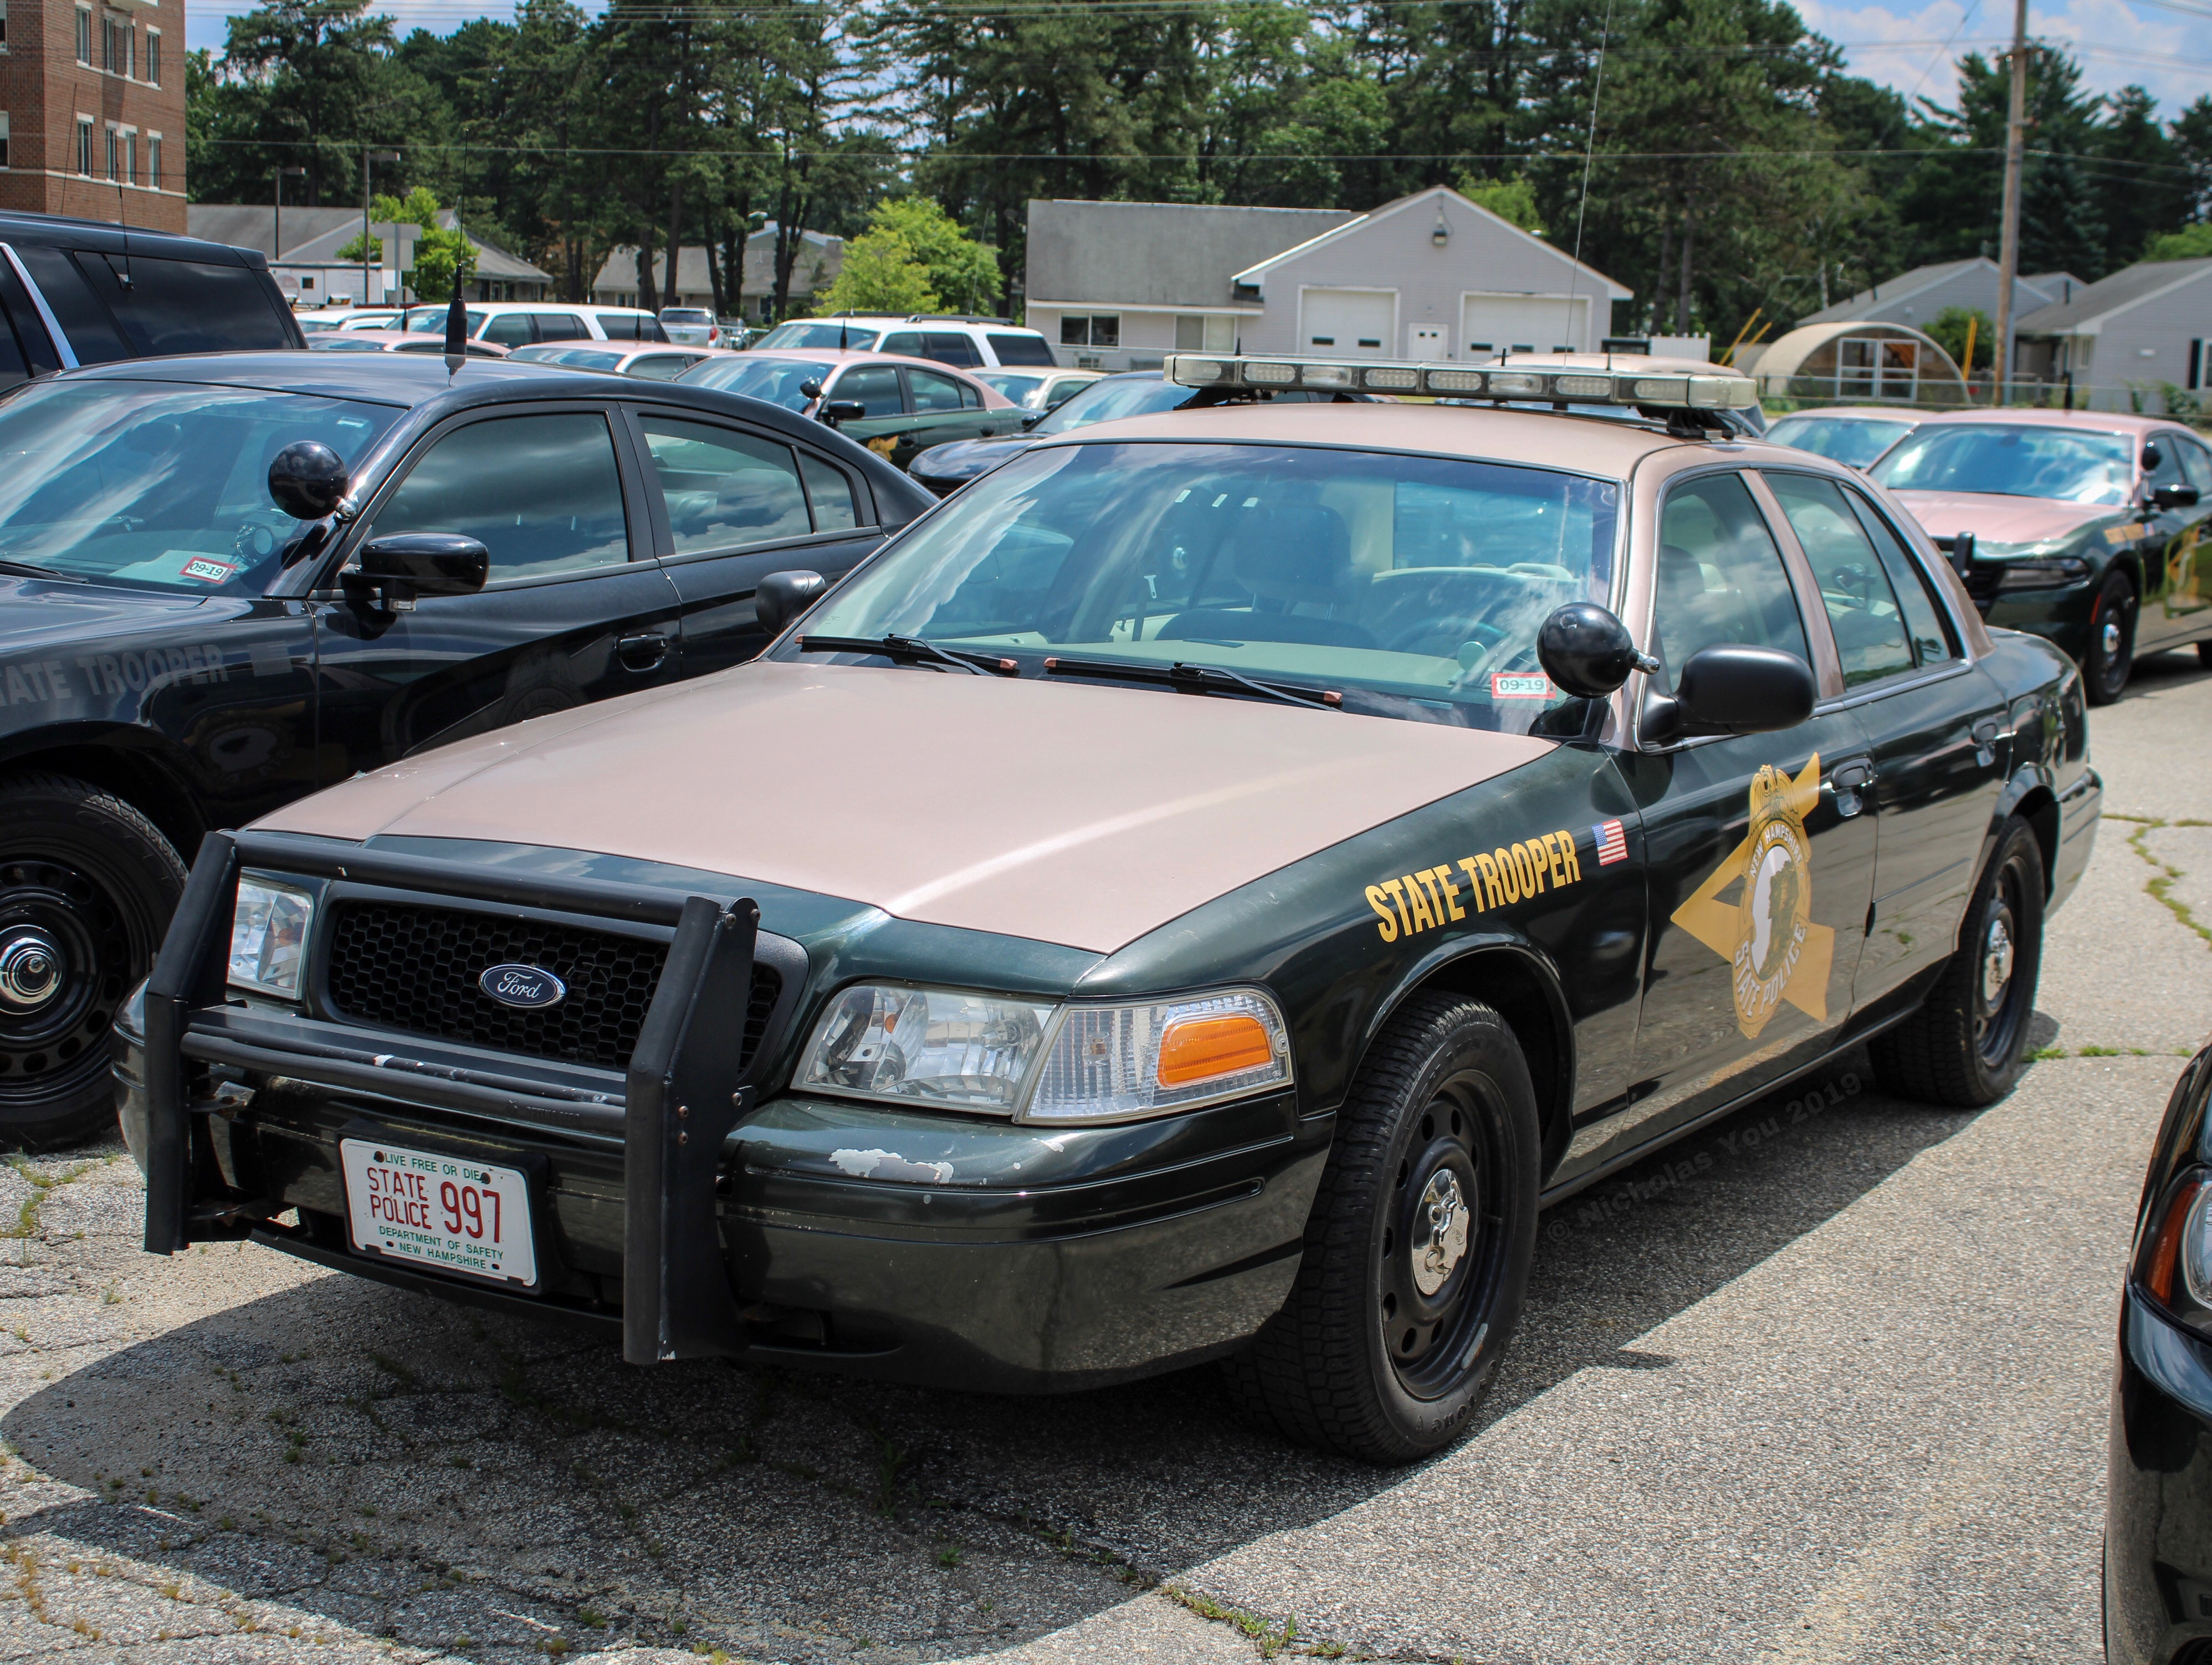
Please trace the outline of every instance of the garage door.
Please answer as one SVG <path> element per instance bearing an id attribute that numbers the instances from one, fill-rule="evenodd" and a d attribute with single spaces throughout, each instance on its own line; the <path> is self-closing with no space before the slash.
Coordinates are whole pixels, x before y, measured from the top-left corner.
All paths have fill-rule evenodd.
<path id="1" fill-rule="evenodd" d="M 1382 357 L 1389 352 L 1395 325 L 1396 291 L 1307 289 L 1302 296 L 1302 319 L 1298 350 L 1302 354 Z"/>
<path id="2" fill-rule="evenodd" d="M 1547 351 L 1558 346 L 1571 344 L 1578 351 L 1588 339 L 1589 297 L 1542 296 L 1469 295 L 1462 301 L 1462 352 L 1479 356 L 1495 351 L 1516 350 Z"/>

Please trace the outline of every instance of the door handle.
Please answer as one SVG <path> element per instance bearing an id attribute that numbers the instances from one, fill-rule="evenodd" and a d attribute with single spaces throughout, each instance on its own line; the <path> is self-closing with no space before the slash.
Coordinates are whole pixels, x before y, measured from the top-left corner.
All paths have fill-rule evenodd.
<path id="1" fill-rule="evenodd" d="M 1977 764 L 1985 768 L 1993 766 L 1996 761 L 1995 744 L 2002 736 L 2000 724 L 1994 719 L 1984 719 L 1975 725 L 1972 730 L 1972 738 L 1975 743 Z"/>
<path id="2" fill-rule="evenodd" d="M 617 643 L 617 656 L 625 669 L 636 672 L 651 671 L 665 661 L 669 649 L 669 637 L 659 633 L 647 632 L 621 638 Z"/>
<path id="3" fill-rule="evenodd" d="M 1850 818 L 1860 813 L 1863 806 L 1861 793 L 1874 780 L 1874 772 L 1869 763 L 1862 760 L 1852 760 L 1833 766 L 1829 772 L 1827 783 L 1833 793 L 1839 817 Z"/>

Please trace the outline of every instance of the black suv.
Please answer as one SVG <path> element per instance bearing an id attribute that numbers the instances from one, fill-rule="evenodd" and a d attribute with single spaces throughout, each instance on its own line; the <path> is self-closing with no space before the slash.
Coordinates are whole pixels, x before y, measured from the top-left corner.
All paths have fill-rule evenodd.
<path id="1" fill-rule="evenodd" d="M 99 222 L 33 215 L 0 213 L 0 388 L 52 371 L 123 359 L 208 351 L 304 347 L 303 337 L 259 252 Z"/>

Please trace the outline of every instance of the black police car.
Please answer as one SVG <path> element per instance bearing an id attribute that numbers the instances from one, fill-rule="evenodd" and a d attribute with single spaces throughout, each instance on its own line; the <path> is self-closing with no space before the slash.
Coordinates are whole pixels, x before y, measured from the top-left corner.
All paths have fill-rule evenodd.
<path id="1" fill-rule="evenodd" d="M 767 404 L 704 391 L 471 361 L 455 375 L 434 358 L 277 352 L 130 361 L 36 379 L 0 398 L 0 1140 L 45 1149 L 92 1133 L 112 1115 L 106 1034 L 118 1004 L 149 969 L 204 830 L 246 822 L 317 787 L 466 734 L 731 665 L 764 644 L 751 596 L 762 574 L 789 566 L 841 574 L 932 501 L 893 468 L 828 429 Z"/>
<path id="2" fill-rule="evenodd" d="M 0 389 L 52 371 L 133 357 L 215 351 L 302 347 L 303 335 L 258 251 L 62 217 L 0 213 Z"/>
<path id="3" fill-rule="evenodd" d="M 2176 1085 L 2158 1135 L 2141 1200 L 2133 1258 L 2123 1297 L 2109 1434 L 2104 1588 L 2106 1656 L 2111 1665 L 2164 1665 L 2204 1659 L 2212 1650 L 2212 1146 L 2208 1141 L 2207 1106 L 2212 1097 L 2212 1046 L 2198 1053 Z"/>

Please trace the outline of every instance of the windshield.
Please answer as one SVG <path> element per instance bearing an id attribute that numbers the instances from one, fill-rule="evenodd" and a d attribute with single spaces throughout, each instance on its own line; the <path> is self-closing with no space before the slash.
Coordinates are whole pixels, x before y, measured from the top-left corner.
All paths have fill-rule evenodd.
<path id="1" fill-rule="evenodd" d="M 684 384 L 716 389 L 768 401 L 796 411 L 803 411 L 810 400 L 803 387 L 809 383 L 826 384 L 835 373 L 836 364 L 823 362 L 763 356 L 757 350 L 740 355 L 718 356 L 703 360 L 674 380 Z"/>
<path id="2" fill-rule="evenodd" d="M 974 368 L 970 374 L 1016 404 L 1034 408 L 1045 386 L 1044 377 L 1035 374 Z"/>
<path id="3" fill-rule="evenodd" d="M 2130 501 L 2132 484 L 2131 447 L 2127 436 L 2026 425 L 1926 425 L 1902 441 L 1872 470 L 1873 477 L 1893 489 L 2002 495 L 2052 499 L 2095 506 L 2123 506 Z"/>
<path id="4" fill-rule="evenodd" d="M 1610 599 L 1620 487 L 1617 483 L 1530 467 L 1387 453 L 1267 446 L 1102 442 L 1033 450 L 982 479 L 877 558 L 807 619 L 806 635 L 878 639 L 890 635 L 1024 658 L 1023 674 L 1042 676 L 1045 654 L 1161 670 L 1179 661 L 1342 693 L 1346 710 L 1525 732 L 1563 701 L 1538 667 L 1534 642 L 1543 619 L 1565 601 Z"/>
<path id="5" fill-rule="evenodd" d="M 518 348 L 507 355 L 510 359 L 601 370 L 619 370 L 623 362 L 623 353 L 605 348 L 538 345 Z"/>
<path id="6" fill-rule="evenodd" d="M 1911 422 L 1806 416 L 1786 416 L 1776 422 L 1765 435 L 1770 441 L 1808 451 L 1863 470 L 1915 426 Z"/>
<path id="7" fill-rule="evenodd" d="M 1174 410 L 1197 396 L 1194 390 L 1153 376 L 1125 380 L 1113 379 L 1091 384 L 1072 397 L 1031 432 L 1039 436 L 1061 434 L 1099 422 Z"/>
<path id="8" fill-rule="evenodd" d="M 281 569 L 282 554 L 305 527 L 270 501 L 265 476 L 275 454 L 296 441 L 320 441 L 352 466 L 401 413 L 387 406 L 275 392 L 135 381 L 30 385 L 0 405 L 0 559 L 50 568 L 63 575 L 191 592 L 259 593 Z"/>
<path id="9" fill-rule="evenodd" d="M 788 322 L 772 330 L 757 344 L 763 348 L 808 349 L 842 349 L 854 350 L 874 350 L 882 331 L 880 327 L 841 320 Z"/>
<path id="10" fill-rule="evenodd" d="M 410 332 L 444 333 L 449 308 L 444 305 L 418 307 L 409 310 L 401 326 Z M 482 311 L 465 310 L 467 331 L 472 336 L 483 326 L 487 314 Z"/>

